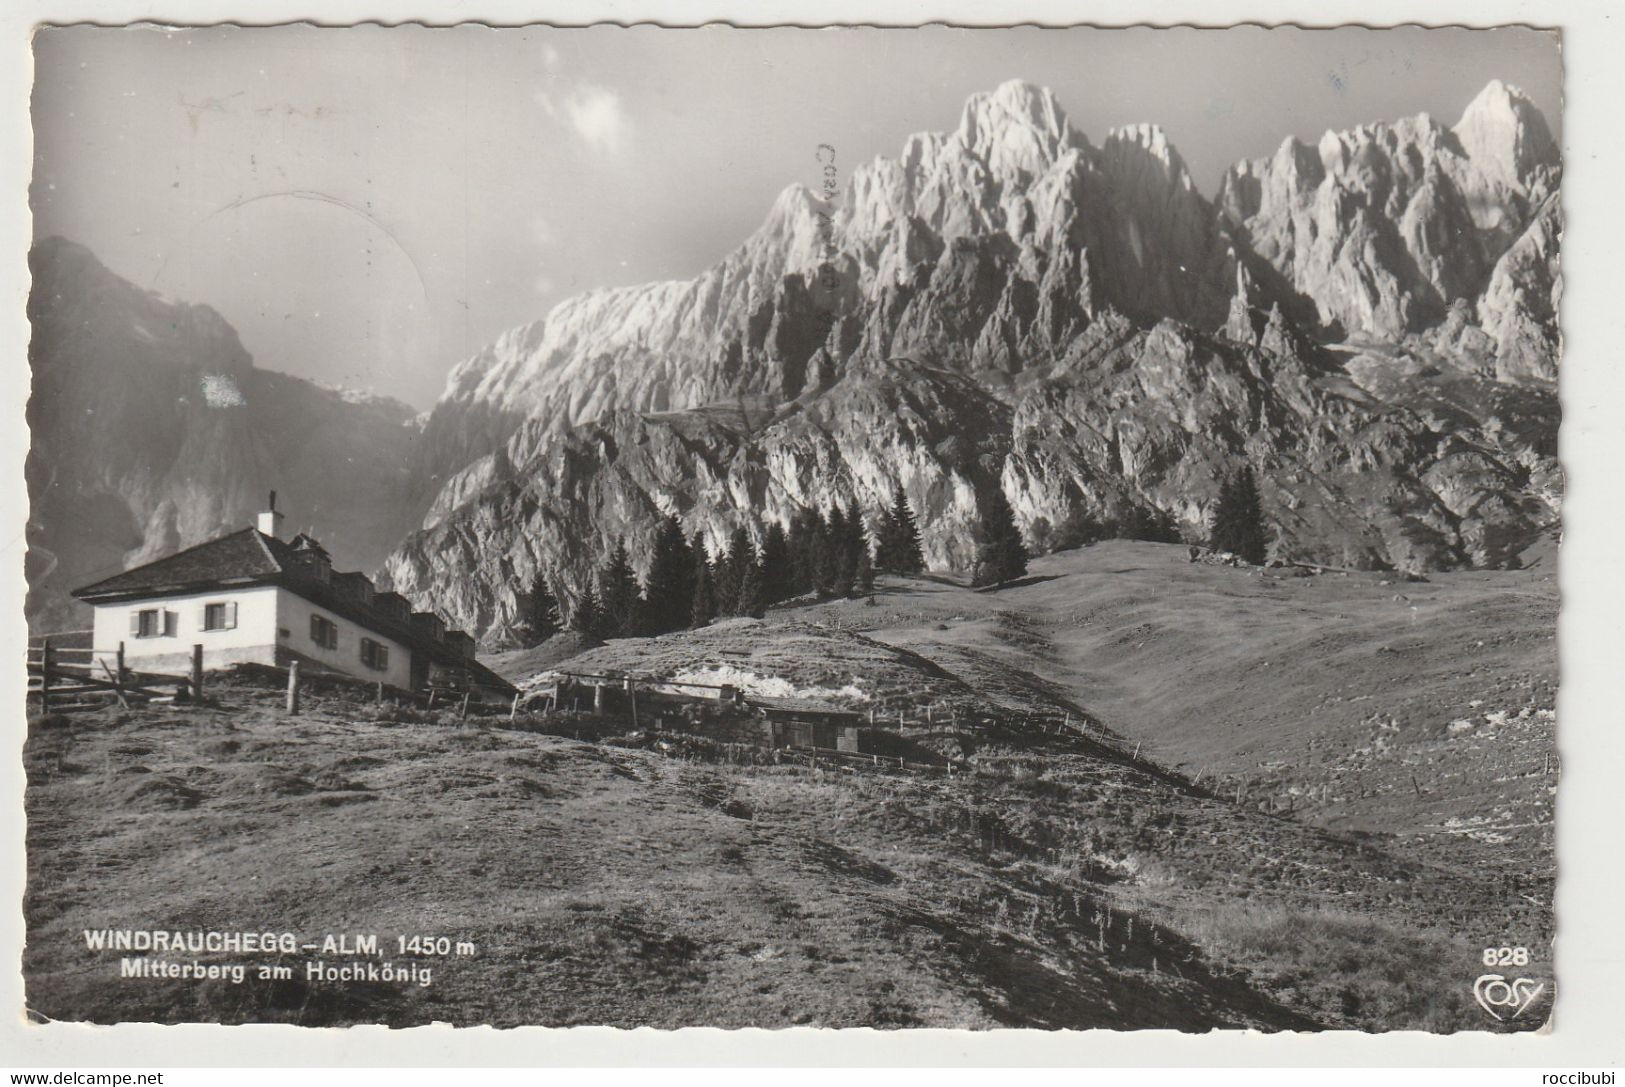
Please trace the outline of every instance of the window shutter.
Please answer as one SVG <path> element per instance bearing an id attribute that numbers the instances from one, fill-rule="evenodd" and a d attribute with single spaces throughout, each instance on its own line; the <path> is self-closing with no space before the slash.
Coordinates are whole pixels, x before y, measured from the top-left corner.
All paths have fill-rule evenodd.
<path id="1" fill-rule="evenodd" d="M 235 629 L 237 625 L 238 605 L 235 601 L 225 603 L 225 627 L 228 629 Z"/>
<path id="2" fill-rule="evenodd" d="M 171 637 L 176 635 L 178 628 L 178 613 L 167 610 L 163 612 L 163 632 L 165 637 Z"/>
<path id="3" fill-rule="evenodd" d="M 311 639 L 319 644 L 322 642 L 321 618 L 314 614 L 310 616 L 310 635 Z"/>
<path id="4" fill-rule="evenodd" d="M 377 668 L 382 669 L 387 669 L 389 664 L 389 658 L 388 647 L 383 645 L 377 645 L 375 655 L 375 663 Z"/>
<path id="5" fill-rule="evenodd" d="M 209 609 L 210 605 L 207 603 L 200 605 L 198 616 L 198 631 L 206 631 L 209 629 L 208 621 Z"/>
<path id="6" fill-rule="evenodd" d="M 141 609 L 136 609 L 131 611 L 130 616 L 130 635 L 138 638 L 141 634 Z"/>

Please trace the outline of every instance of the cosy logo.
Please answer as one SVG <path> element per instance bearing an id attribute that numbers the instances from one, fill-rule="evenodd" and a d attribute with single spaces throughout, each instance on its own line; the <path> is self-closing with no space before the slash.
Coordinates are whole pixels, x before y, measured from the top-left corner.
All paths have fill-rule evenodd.
<path id="1" fill-rule="evenodd" d="M 1500 974 L 1486 974 L 1478 977 L 1473 984 L 1474 998 L 1488 1014 L 1501 1021 L 1517 1018 L 1527 1011 L 1545 989 L 1545 983 L 1539 983 L 1527 978 L 1508 979 Z"/>

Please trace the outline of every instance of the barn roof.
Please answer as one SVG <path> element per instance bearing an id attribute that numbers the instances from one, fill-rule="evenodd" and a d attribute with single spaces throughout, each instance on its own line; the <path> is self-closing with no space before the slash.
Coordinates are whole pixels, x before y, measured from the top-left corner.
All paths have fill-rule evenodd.
<path id="1" fill-rule="evenodd" d="M 771 697 L 762 696 L 749 698 L 750 704 L 775 713 L 851 717 L 855 718 L 862 716 L 858 711 L 811 699 L 790 697 Z"/>

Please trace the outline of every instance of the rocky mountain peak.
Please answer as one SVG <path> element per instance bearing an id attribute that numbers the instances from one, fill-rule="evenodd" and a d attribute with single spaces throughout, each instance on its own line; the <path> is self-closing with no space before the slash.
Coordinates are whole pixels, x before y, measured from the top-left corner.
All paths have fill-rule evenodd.
<path id="1" fill-rule="evenodd" d="M 1556 162 L 1557 148 L 1543 114 L 1520 89 L 1496 79 L 1492 81 L 1475 97 L 1452 130 L 1468 155 L 1482 170 L 1514 188 L 1525 189 L 1534 170 Z"/>
<path id="2" fill-rule="evenodd" d="M 1023 80 L 1009 80 L 990 92 L 978 92 L 967 101 L 954 139 L 986 163 L 995 174 L 1006 175 L 1017 169 L 1036 175 L 1049 168 L 1064 153 L 1081 142 L 1051 90 Z"/>
<path id="3" fill-rule="evenodd" d="M 1293 314 L 1312 310 L 1323 335 L 1396 337 L 1437 327 L 1453 307 L 1476 304 L 1497 262 L 1527 228 L 1557 179 L 1557 149 L 1538 109 L 1517 89 L 1495 80 L 1479 93 L 1453 130 L 1426 114 L 1325 132 L 1312 147 L 1289 138 L 1271 158 L 1236 165 L 1226 175 L 1218 202 L 1225 218 L 1252 251 L 1278 272 L 1276 301 Z M 1533 241 L 1530 252 L 1545 251 Z"/>
<path id="4" fill-rule="evenodd" d="M 1123 150 L 1129 149 L 1142 159 L 1148 159 L 1159 165 L 1164 182 L 1190 192 L 1195 192 L 1196 187 L 1182 158 L 1161 127 L 1155 124 L 1139 123 L 1111 129 L 1107 136 L 1103 148 L 1109 159 L 1120 155 Z"/>

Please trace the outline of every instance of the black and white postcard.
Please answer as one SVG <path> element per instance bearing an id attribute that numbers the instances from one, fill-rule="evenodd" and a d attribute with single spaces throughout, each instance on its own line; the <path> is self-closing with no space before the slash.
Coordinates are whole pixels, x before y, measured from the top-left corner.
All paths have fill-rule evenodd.
<path id="1" fill-rule="evenodd" d="M 1510 1033 L 1548 1030 L 1564 980 L 1554 964 L 1557 799 L 1565 768 L 1557 743 L 1564 169 L 1563 33 L 1545 28 L 736 28 L 78 25 L 34 32 L 28 370 L 25 1005 L 35 1023 L 698 1027 Z"/>

